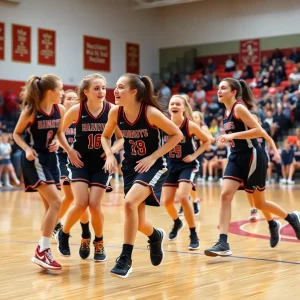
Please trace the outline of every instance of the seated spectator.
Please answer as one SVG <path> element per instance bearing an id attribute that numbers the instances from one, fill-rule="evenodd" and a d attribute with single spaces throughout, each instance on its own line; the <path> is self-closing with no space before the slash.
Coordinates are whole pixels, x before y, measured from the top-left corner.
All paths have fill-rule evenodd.
<path id="1" fill-rule="evenodd" d="M 233 56 L 229 55 L 228 58 L 225 63 L 225 72 L 229 72 L 234 71 L 235 67 L 235 62 L 232 57 Z"/>
<path id="2" fill-rule="evenodd" d="M 282 66 L 278 66 L 275 71 L 275 78 L 276 76 L 275 82 L 276 80 L 276 85 L 279 85 L 281 82 L 282 81 L 286 80 L 287 76 L 286 78 L 286 74 Z"/>
<path id="3" fill-rule="evenodd" d="M 298 85 L 297 87 L 296 81 L 293 80 L 289 78 L 289 80 L 287 81 L 289 81 L 288 85 L 284 88 L 284 92 L 292 93 L 296 91 L 298 89 Z"/>
<path id="4" fill-rule="evenodd" d="M 210 133 L 211 133 L 214 138 L 218 138 L 216 137 L 218 136 L 220 131 L 219 132 L 219 127 L 217 119 L 213 118 L 211 121 L 209 128 Z"/>
<path id="5" fill-rule="evenodd" d="M 263 56 L 261 61 L 261 65 L 260 65 L 262 70 L 264 69 L 268 69 L 270 65 L 269 60 L 267 56 Z"/>
<path id="6" fill-rule="evenodd" d="M 282 105 L 283 110 L 282 112 L 285 117 L 286 115 L 286 118 L 291 119 L 291 113 L 294 108 L 294 107 L 291 103 L 289 95 L 284 95 L 282 101 L 281 105 Z"/>
<path id="7" fill-rule="evenodd" d="M 182 81 L 182 85 L 184 85 L 188 88 L 189 92 L 193 92 L 194 88 L 194 84 L 192 80 L 189 75 L 186 75 L 184 80 Z"/>
<path id="8" fill-rule="evenodd" d="M 300 91 L 295 91 L 294 94 L 293 100 L 295 104 L 295 120 L 298 126 L 299 126 L 300 122 Z"/>
<path id="9" fill-rule="evenodd" d="M 300 168 L 300 143 L 298 140 L 294 149 L 294 154 L 293 161 L 290 167 L 289 174 L 288 178 L 287 183 L 290 184 L 294 185 L 295 184 L 295 180 L 294 182 L 293 177 L 295 170 Z"/>
<path id="10" fill-rule="evenodd" d="M 159 94 L 161 95 L 160 102 L 164 111 L 167 111 L 168 109 L 168 104 L 171 97 L 171 91 L 169 87 L 167 86 L 165 81 L 164 80 L 160 80 L 159 85 Z"/>
<path id="11" fill-rule="evenodd" d="M 195 107 L 199 109 L 200 108 L 202 103 L 205 101 L 206 93 L 202 88 L 201 84 L 196 84 L 196 90 L 193 92 L 192 97 L 194 101 Z"/>
<path id="12" fill-rule="evenodd" d="M 290 128 L 291 120 L 288 118 L 283 113 L 283 107 L 282 106 L 278 107 L 273 117 L 273 121 L 275 125 L 276 123 L 277 128 L 276 132 L 278 133 L 278 137 L 276 134 L 273 138 L 273 135 L 272 137 L 276 143 L 277 142 L 277 138 L 282 139 L 282 137 L 288 133 L 288 129 Z M 272 134 L 272 131 L 271 132 Z"/>
<path id="13" fill-rule="evenodd" d="M 284 184 L 285 184 L 288 182 L 288 178 L 290 171 L 291 164 L 293 163 L 294 156 L 294 152 L 293 148 L 289 143 L 287 139 L 284 142 L 284 148 L 282 149 L 281 156 L 282 175 L 282 179 L 279 181 Z"/>
<path id="14" fill-rule="evenodd" d="M 273 181 L 279 182 L 281 175 L 281 164 L 276 162 L 274 159 L 274 150 L 272 149 L 268 149 L 268 155 L 269 153 L 270 160 L 268 164 L 267 177 L 267 182 L 275 182 Z M 272 171 L 274 167 L 276 171 L 276 178 L 275 181 L 272 177 Z"/>
<path id="15" fill-rule="evenodd" d="M 215 71 L 213 72 L 212 73 L 212 83 L 213 87 L 215 87 L 219 85 L 220 81 L 220 79 L 216 71 Z"/>
<path id="16" fill-rule="evenodd" d="M 207 90 L 206 88 L 208 83 L 206 78 L 204 77 L 202 73 L 201 72 L 195 80 L 194 81 L 195 86 L 196 84 L 200 84 L 201 85 L 202 89 Z"/>
<path id="17" fill-rule="evenodd" d="M 202 171 L 203 181 L 205 181 L 207 176 L 207 172 L 210 172 L 211 170 L 210 164 L 214 164 L 213 159 L 215 155 L 215 153 L 213 149 L 212 149 L 210 145 L 205 152 L 203 154 L 203 158 Z M 211 173 L 209 173 L 208 181 L 213 181 L 213 174 Z"/>
<path id="18" fill-rule="evenodd" d="M 214 62 L 210 57 L 208 60 L 207 67 L 207 71 L 210 73 L 212 73 L 217 70 L 217 66 L 216 62 Z"/>
<path id="19" fill-rule="evenodd" d="M 284 56 L 282 52 L 279 48 L 276 48 L 274 52 L 273 53 L 271 58 L 274 59 L 278 60 L 278 61 L 282 60 Z"/>
<path id="20" fill-rule="evenodd" d="M 243 70 L 243 74 L 242 79 L 247 80 L 245 79 L 250 79 L 254 78 L 254 76 L 253 69 L 251 65 L 248 65 L 244 66 Z"/>
<path id="21" fill-rule="evenodd" d="M 180 87 L 179 89 L 179 93 L 182 94 L 188 94 L 190 92 L 189 88 L 188 88 L 186 83 L 184 82 L 183 82 Z"/>
<path id="22" fill-rule="evenodd" d="M 255 72 L 255 75 L 253 79 L 249 84 L 249 87 L 252 88 L 257 88 L 255 87 L 261 88 L 261 86 L 259 86 L 259 83 L 262 82 L 262 77 L 259 71 Z"/>
<path id="23" fill-rule="evenodd" d="M 241 79 L 243 73 L 241 69 L 240 69 L 238 65 L 237 66 L 236 64 L 235 69 L 233 73 L 233 77 L 232 75 L 233 78 L 238 80 Z"/>
<path id="24" fill-rule="evenodd" d="M 299 72 L 298 68 L 294 67 L 296 68 L 293 68 L 293 72 L 289 75 L 289 79 L 295 81 L 299 81 L 300 79 L 300 70 Z"/>
<path id="25" fill-rule="evenodd" d="M 209 174 L 212 174 L 212 177 L 215 172 L 215 179 L 218 179 L 218 170 L 221 169 L 222 171 L 222 176 L 223 176 L 225 169 L 227 165 L 228 159 L 227 160 L 228 155 L 228 151 L 226 146 L 222 143 L 221 142 L 217 142 L 217 147 L 215 151 L 215 155 L 210 165 L 209 166 Z"/>
<path id="26" fill-rule="evenodd" d="M 296 49 L 298 48 L 294 48 L 291 53 L 289 57 L 289 58 L 292 63 L 296 63 L 300 62 L 300 52 Z"/>

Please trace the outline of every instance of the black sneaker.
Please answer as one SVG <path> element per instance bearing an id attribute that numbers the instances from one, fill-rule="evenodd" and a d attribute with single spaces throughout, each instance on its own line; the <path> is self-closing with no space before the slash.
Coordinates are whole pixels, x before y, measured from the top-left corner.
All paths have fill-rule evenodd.
<path id="1" fill-rule="evenodd" d="M 215 257 L 218 256 L 228 256 L 232 255 L 232 253 L 229 247 L 229 244 L 227 243 L 221 242 L 223 241 L 218 241 L 213 247 L 205 250 L 204 253 L 207 256 Z"/>
<path id="2" fill-rule="evenodd" d="M 196 250 L 200 248 L 199 237 L 198 239 L 197 233 L 194 233 L 190 235 L 190 238 L 191 242 L 190 240 L 189 250 Z"/>
<path id="3" fill-rule="evenodd" d="M 58 222 L 54 229 L 52 233 L 52 236 L 54 239 L 57 233 L 60 229 L 63 229 L 63 225 L 61 223 L 60 221 L 59 224 Z"/>
<path id="4" fill-rule="evenodd" d="M 122 255 L 116 259 L 116 264 L 114 268 L 110 271 L 112 275 L 119 276 L 117 277 L 127 278 L 128 276 L 132 271 L 132 260 L 128 257 L 126 255 Z"/>
<path id="5" fill-rule="evenodd" d="M 57 249 L 60 254 L 64 256 L 70 256 L 71 254 L 69 244 L 69 239 L 70 235 L 68 234 L 69 235 L 64 234 L 64 236 L 61 228 L 57 233 L 55 237 L 56 237 L 57 243 Z"/>
<path id="6" fill-rule="evenodd" d="M 199 215 L 200 211 L 200 204 L 198 200 L 197 202 L 193 202 L 194 215 Z"/>
<path id="7" fill-rule="evenodd" d="M 180 216 L 183 216 L 184 215 L 182 206 L 181 205 L 178 211 L 178 215 Z"/>
<path id="8" fill-rule="evenodd" d="M 270 245 L 272 248 L 276 247 L 278 243 L 279 243 L 281 238 L 280 233 L 281 226 L 280 222 L 279 222 L 275 220 L 275 221 L 277 224 L 277 226 L 275 227 L 269 227 L 270 233 Z"/>
<path id="9" fill-rule="evenodd" d="M 155 229 L 159 232 L 160 236 L 160 240 L 153 242 L 149 240 L 148 239 L 149 246 L 148 244 L 148 248 L 150 251 L 150 258 L 152 265 L 156 266 L 160 265 L 163 260 L 164 255 L 163 246 L 163 242 L 165 235 L 165 233 L 163 229 Z"/>
<path id="10" fill-rule="evenodd" d="M 170 233 L 169 234 L 169 240 L 174 240 L 177 236 L 179 232 L 184 226 L 184 223 L 181 219 L 179 224 L 178 224 L 174 222 L 174 224 L 172 229 Z"/>
<path id="11" fill-rule="evenodd" d="M 295 212 L 291 213 L 294 217 L 294 221 L 291 223 L 290 224 L 294 230 L 296 235 L 297 239 L 300 240 L 300 213 L 297 211 L 293 211 Z"/>
<path id="12" fill-rule="evenodd" d="M 94 261 L 99 261 L 101 262 L 106 260 L 106 254 L 103 244 L 103 239 L 102 241 L 96 242 L 94 241 L 93 243 L 95 248 L 94 257 Z"/>
<path id="13" fill-rule="evenodd" d="M 92 239 L 88 238 L 86 239 L 82 238 L 81 241 L 80 247 L 79 250 L 79 254 L 82 259 L 85 259 L 89 257 L 90 253 L 90 240 Z"/>

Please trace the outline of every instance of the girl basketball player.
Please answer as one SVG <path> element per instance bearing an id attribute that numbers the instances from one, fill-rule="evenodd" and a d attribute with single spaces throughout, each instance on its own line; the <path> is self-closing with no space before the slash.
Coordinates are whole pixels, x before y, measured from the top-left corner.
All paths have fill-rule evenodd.
<path id="1" fill-rule="evenodd" d="M 66 152 L 60 147 L 57 152 L 61 174 L 61 182 L 64 195 L 62 201 L 62 205 L 59 214 L 58 218 L 58 222 L 53 232 L 53 238 L 56 234 L 62 227 L 61 220 L 67 211 L 74 199 L 74 196 L 70 184 L 68 177 L 69 173 L 67 169 L 68 160 L 68 156 Z M 67 90 L 64 94 L 62 101 L 63 106 L 64 105 L 66 112 L 74 105 L 78 103 L 78 97 L 74 90 Z M 74 141 L 76 129 L 75 123 L 74 123 L 66 130 L 65 135 L 69 145 L 72 145 Z M 80 216 L 80 222 L 82 228 L 87 228 L 85 233 L 89 232 L 89 216 L 87 210 Z"/>
<path id="2" fill-rule="evenodd" d="M 188 200 L 189 195 L 194 184 L 193 182 L 196 175 L 199 170 L 199 163 L 196 158 L 210 145 L 209 137 L 203 133 L 198 125 L 192 121 L 193 119 L 191 107 L 184 97 L 175 94 L 170 100 L 169 105 L 169 114 L 170 112 L 172 122 L 180 129 L 183 135 L 183 139 L 169 153 L 168 165 L 169 171 L 168 175 L 163 186 L 161 199 L 165 204 L 166 210 L 173 220 L 174 222 L 173 228 L 169 234 L 169 240 L 174 240 L 177 236 L 179 231 L 183 228 L 184 224 L 180 219 L 174 205 L 174 200 L 177 189 L 178 189 L 178 197 L 184 212 L 185 218 L 189 226 L 190 232 L 190 239 L 189 250 L 194 250 L 199 249 L 199 240 L 196 232 L 194 215 L 192 207 Z M 196 150 L 193 138 L 195 135 L 201 143 L 201 146 Z"/>
<path id="3" fill-rule="evenodd" d="M 160 191 L 167 170 L 165 160 L 162 156 L 177 145 L 182 138 L 182 134 L 176 125 L 167 118 L 162 112 L 157 98 L 154 94 L 154 89 L 153 84 L 150 78 L 146 76 L 140 76 L 133 74 L 125 74 L 118 79 L 114 93 L 117 106 L 110 111 L 109 118 L 102 136 L 102 144 L 107 157 L 105 165 L 105 169 L 110 172 L 116 167 L 116 161 L 111 149 L 110 142 L 112 135 L 117 125 L 121 129 L 124 139 L 124 157 L 122 168 L 124 181 L 125 203 L 125 219 L 124 240 L 123 249 L 120 256 L 117 260 L 115 266 L 111 271 L 112 274 L 120 277 L 127 277 L 132 271 L 132 262 L 131 258 L 136 235 L 138 230 L 149 237 L 149 246 L 151 263 L 155 266 L 159 266 L 163 259 L 163 240 L 165 234 L 163 230 L 154 228 L 150 222 L 145 216 L 145 205 L 159 206 L 159 200 L 156 196 Z M 167 142 L 162 146 L 162 135 L 160 129 L 170 136 Z"/>
<path id="4" fill-rule="evenodd" d="M 279 216 L 289 222 L 295 232 L 298 239 L 300 239 L 300 212 L 288 213 L 276 204 L 265 200 L 263 191 L 265 187 L 267 164 L 266 156 L 263 149 L 259 146 L 256 139 L 260 137 L 265 137 L 265 132 L 249 111 L 254 105 L 254 98 L 252 92 L 244 80 L 239 81 L 231 78 L 226 78 L 219 84 L 218 95 L 219 102 L 224 103 L 226 109 L 224 119 L 224 128 L 227 135 L 222 135 L 217 139 L 224 143 L 229 142 L 231 145 L 228 163 L 223 178 L 221 196 L 221 203 L 219 223 L 220 233 L 219 241 L 211 248 L 205 250 L 205 255 L 210 256 L 227 256 L 232 255 L 227 239 L 229 225 L 231 217 L 231 202 L 235 193 L 238 189 L 242 182 L 246 192 L 252 192 L 255 200 L 255 206 L 259 209 Z M 277 233 L 279 234 L 280 227 L 277 223 Z M 236 99 L 241 98 L 246 105 Z"/>
<path id="5" fill-rule="evenodd" d="M 45 75 L 41 77 L 35 76 L 30 77 L 25 86 L 21 95 L 24 107 L 13 134 L 15 142 L 24 150 L 22 156 L 22 167 L 26 192 L 38 191 L 43 201 L 45 208 L 45 214 L 42 223 L 42 237 L 37 247 L 32 261 L 43 268 L 51 270 L 59 270 L 63 267 L 57 262 L 56 262 L 50 248 L 51 237 L 53 229 L 57 220 L 61 204 L 60 196 L 57 190 L 60 186 L 60 172 L 58 166 L 57 154 L 54 152 L 58 149 L 52 144 L 55 134 L 64 148 L 67 147 L 67 142 L 62 130 L 62 124 L 61 120 L 64 114 L 64 108 L 60 103 L 63 93 L 63 86 L 60 78 L 54 75 Z M 26 136 L 23 141 L 22 134 L 26 130 Z M 75 158 L 73 162 L 78 163 Z"/>
<path id="6" fill-rule="evenodd" d="M 95 233 L 95 238 L 93 243 L 95 248 L 94 257 L 94 261 L 106 261 L 106 255 L 103 243 L 103 227 L 104 219 L 101 207 L 101 201 L 109 182 L 109 174 L 104 172 L 103 168 L 104 164 L 104 152 L 101 143 L 101 135 L 108 120 L 108 114 L 112 106 L 105 100 L 106 94 L 106 80 L 101 74 L 93 74 L 85 77 L 80 84 L 78 88 L 78 94 L 80 102 L 69 109 L 65 116 L 63 129 L 66 130 L 71 124 L 75 123 L 76 129 L 75 139 L 72 147 L 75 150 L 70 153 L 80 159 L 80 162 L 76 164 L 68 164 L 69 176 L 74 197 L 74 205 L 69 211 L 63 229 L 59 230 L 57 235 L 58 245 L 58 250 L 62 256 L 70 256 L 69 239 L 69 233 L 72 227 L 78 220 L 84 211 L 89 207 L 92 225 Z M 81 258 L 86 259 L 90 253 L 90 242 L 91 236 L 88 227 L 88 223 L 82 225 L 82 238 L 79 253 Z M 116 136 L 117 140 L 113 147 L 113 152 L 117 151 L 122 147 L 123 143 L 121 132 L 116 127 Z"/>

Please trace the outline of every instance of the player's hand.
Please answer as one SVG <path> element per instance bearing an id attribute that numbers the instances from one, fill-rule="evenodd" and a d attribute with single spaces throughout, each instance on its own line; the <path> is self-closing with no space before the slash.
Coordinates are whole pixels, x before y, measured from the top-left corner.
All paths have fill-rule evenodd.
<path id="1" fill-rule="evenodd" d="M 82 168 L 84 165 L 84 164 L 81 160 L 81 158 L 80 160 L 81 156 L 80 153 L 76 150 L 75 149 L 71 149 L 68 153 L 69 158 L 72 164 L 73 165 L 78 168 Z"/>
<path id="2" fill-rule="evenodd" d="M 220 135 L 217 139 L 217 143 L 220 142 L 224 144 L 225 144 L 231 140 L 233 140 L 233 135 L 231 134 L 222 134 L 224 135 Z"/>
<path id="3" fill-rule="evenodd" d="M 274 154 L 273 159 L 276 163 L 281 163 L 281 158 L 279 154 Z"/>
<path id="4" fill-rule="evenodd" d="M 105 163 L 103 168 L 106 174 L 107 171 L 110 174 L 115 173 L 115 171 L 117 168 L 117 162 L 115 156 L 111 153 L 106 156 L 106 158 Z"/>
<path id="5" fill-rule="evenodd" d="M 36 160 L 34 159 L 39 156 L 38 155 L 37 153 L 33 148 L 29 147 L 28 148 L 27 147 L 25 151 L 26 157 L 26 159 L 29 161 L 31 161 Z"/>
<path id="6" fill-rule="evenodd" d="M 104 151 L 103 153 L 100 157 L 104 160 L 106 160 L 106 153 Z"/>
<path id="7" fill-rule="evenodd" d="M 135 168 L 135 171 L 139 173 L 143 173 L 148 171 L 153 165 L 156 161 L 157 160 L 150 155 L 138 161 L 137 160 L 137 164 Z"/>
<path id="8" fill-rule="evenodd" d="M 182 159 L 185 163 L 189 163 L 195 160 L 195 159 L 194 155 L 190 154 L 192 155 L 188 155 Z"/>
<path id="9" fill-rule="evenodd" d="M 48 148 L 49 152 L 54 152 L 58 151 L 59 147 L 59 143 L 57 139 L 53 139 L 51 143 L 49 144 Z"/>

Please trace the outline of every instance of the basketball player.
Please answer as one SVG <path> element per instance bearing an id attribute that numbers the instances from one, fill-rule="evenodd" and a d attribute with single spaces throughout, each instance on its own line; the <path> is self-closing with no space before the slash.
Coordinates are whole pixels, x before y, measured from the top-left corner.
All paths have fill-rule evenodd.
<path id="1" fill-rule="evenodd" d="M 66 152 L 60 147 L 57 152 L 61 174 L 61 182 L 64 195 L 62 201 L 62 205 L 59 214 L 57 223 L 53 232 L 53 238 L 56 234 L 62 227 L 61 220 L 69 208 L 74 199 L 74 196 L 70 185 L 70 181 L 68 177 L 69 173 L 67 169 L 68 160 L 68 156 Z M 62 101 L 62 105 L 64 105 L 66 112 L 74 105 L 78 103 L 78 97 L 74 90 L 67 90 L 64 94 Z M 73 145 L 76 132 L 76 126 L 74 122 L 70 127 L 66 130 L 65 135 L 69 145 Z M 89 228 L 89 216 L 87 210 L 80 216 L 81 227 L 84 228 L 86 227 Z"/>
<path id="2" fill-rule="evenodd" d="M 32 261 L 45 269 L 54 270 L 59 270 L 63 267 L 55 260 L 50 248 L 51 237 L 53 229 L 57 220 L 61 204 L 61 199 L 57 189 L 60 189 L 60 172 L 58 166 L 58 160 L 55 152 L 58 147 L 53 146 L 53 140 L 56 135 L 63 147 L 67 147 L 67 142 L 63 132 L 61 119 L 64 114 L 64 107 L 59 104 L 63 95 L 63 86 L 59 77 L 47 74 L 41 77 L 35 76 L 31 76 L 27 82 L 21 94 L 24 107 L 14 131 L 13 136 L 15 141 L 23 151 L 21 161 L 25 187 L 25 192 L 38 191 L 43 201 L 45 208 L 45 214 L 42 223 L 42 237 L 36 249 Z M 23 141 L 22 134 L 26 131 L 25 139 Z M 75 159 L 73 162 L 77 163 Z"/>
<path id="3" fill-rule="evenodd" d="M 227 256 L 232 255 L 227 239 L 229 225 L 231 217 L 231 202 L 236 191 L 242 182 L 246 192 L 253 192 L 253 196 L 255 200 L 255 206 L 259 209 L 279 216 L 287 221 L 293 228 L 298 239 L 300 239 L 300 212 L 288 213 L 276 204 L 265 200 L 264 195 L 267 168 L 267 160 L 263 149 L 258 145 L 257 138 L 261 137 L 265 137 L 265 132 L 251 114 L 248 109 L 252 109 L 254 105 L 254 98 L 252 92 L 244 80 L 238 80 L 230 78 L 226 78 L 219 83 L 218 96 L 219 102 L 223 103 L 226 108 L 224 119 L 224 127 L 226 134 L 218 137 L 218 140 L 224 143 L 229 142 L 231 145 L 229 159 L 223 178 L 221 196 L 221 203 L 219 224 L 220 232 L 219 241 L 211 248 L 205 250 L 205 255 L 210 256 Z M 281 226 L 276 226 L 278 234 Z M 241 98 L 245 104 L 237 100 Z"/>
<path id="4" fill-rule="evenodd" d="M 202 132 L 199 126 L 193 122 L 193 117 L 191 107 L 185 98 L 179 95 L 175 95 L 170 99 L 169 106 L 169 114 L 170 112 L 172 122 L 180 129 L 183 135 L 183 138 L 178 145 L 169 152 L 168 167 L 169 171 L 168 175 L 163 186 L 161 199 L 165 204 L 166 210 L 174 222 L 173 228 L 169 234 L 169 240 L 174 240 L 177 236 L 179 231 L 183 228 L 184 224 L 180 219 L 174 205 L 174 200 L 177 189 L 178 189 L 178 197 L 184 212 L 185 218 L 189 226 L 190 232 L 190 239 L 189 250 L 197 250 L 200 246 L 198 237 L 196 231 L 195 219 L 192 207 L 188 200 L 189 195 L 194 184 L 193 185 L 194 178 L 199 170 L 199 163 L 196 158 L 203 153 L 210 143 L 208 136 Z M 197 136 L 198 140 L 201 141 L 201 145 L 197 150 L 194 141 L 194 136 Z"/>
<path id="5" fill-rule="evenodd" d="M 75 123 L 76 129 L 75 139 L 72 147 L 74 150 L 70 153 L 80 159 L 80 162 L 76 164 L 68 164 L 69 176 L 74 197 L 74 204 L 68 213 L 63 229 L 59 230 L 57 236 L 59 253 L 64 256 L 70 256 L 69 238 L 71 229 L 85 210 L 89 207 L 92 224 L 95 234 L 95 238 L 93 242 L 95 250 L 93 259 L 97 262 L 102 262 L 106 260 L 106 255 L 103 243 L 103 229 L 104 217 L 101 208 L 101 202 L 104 194 L 109 182 L 109 174 L 104 172 L 104 152 L 101 143 L 101 135 L 108 120 L 108 115 L 112 105 L 105 100 L 106 94 L 106 80 L 101 74 L 93 74 L 85 77 L 81 82 L 78 88 L 78 94 L 80 102 L 69 109 L 65 116 L 63 129 L 66 130 L 71 124 Z M 82 237 L 79 254 L 82 259 L 86 259 L 90 254 L 90 245 L 91 235 L 87 224 L 82 224 Z M 121 133 L 116 127 L 116 136 L 117 140 L 113 147 L 113 152 L 119 151 L 123 144 L 123 140 L 121 137 Z"/>
<path id="6" fill-rule="evenodd" d="M 125 278 L 132 272 L 132 261 L 131 257 L 136 236 L 138 230 L 148 236 L 151 262 L 154 266 L 159 266 L 163 259 L 163 241 L 165 234 L 163 230 L 154 228 L 150 222 L 145 216 L 145 205 L 160 206 L 159 200 L 156 196 L 160 191 L 167 170 L 165 160 L 162 156 L 177 145 L 182 138 L 182 134 L 176 125 L 167 118 L 162 112 L 157 98 L 154 93 L 154 89 L 153 84 L 150 78 L 146 76 L 139 76 L 135 74 L 125 74 L 118 79 L 114 93 L 117 106 L 110 111 L 109 118 L 102 136 L 102 144 L 107 157 L 105 165 L 105 169 L 111 173 L 116 166 L 116 160 L 113 154 L 110 145 L 112 135 L 117 125 L 121 129 L 124 139 L 124 157 L 122 168 L 124 181 L 125 203 L 125 218 L 124 241 L 122 252 L 111 272 L 114 275 Z M 160 129 L 170 136 L 167 142 L 162 146 L 162 135 Z"/>

